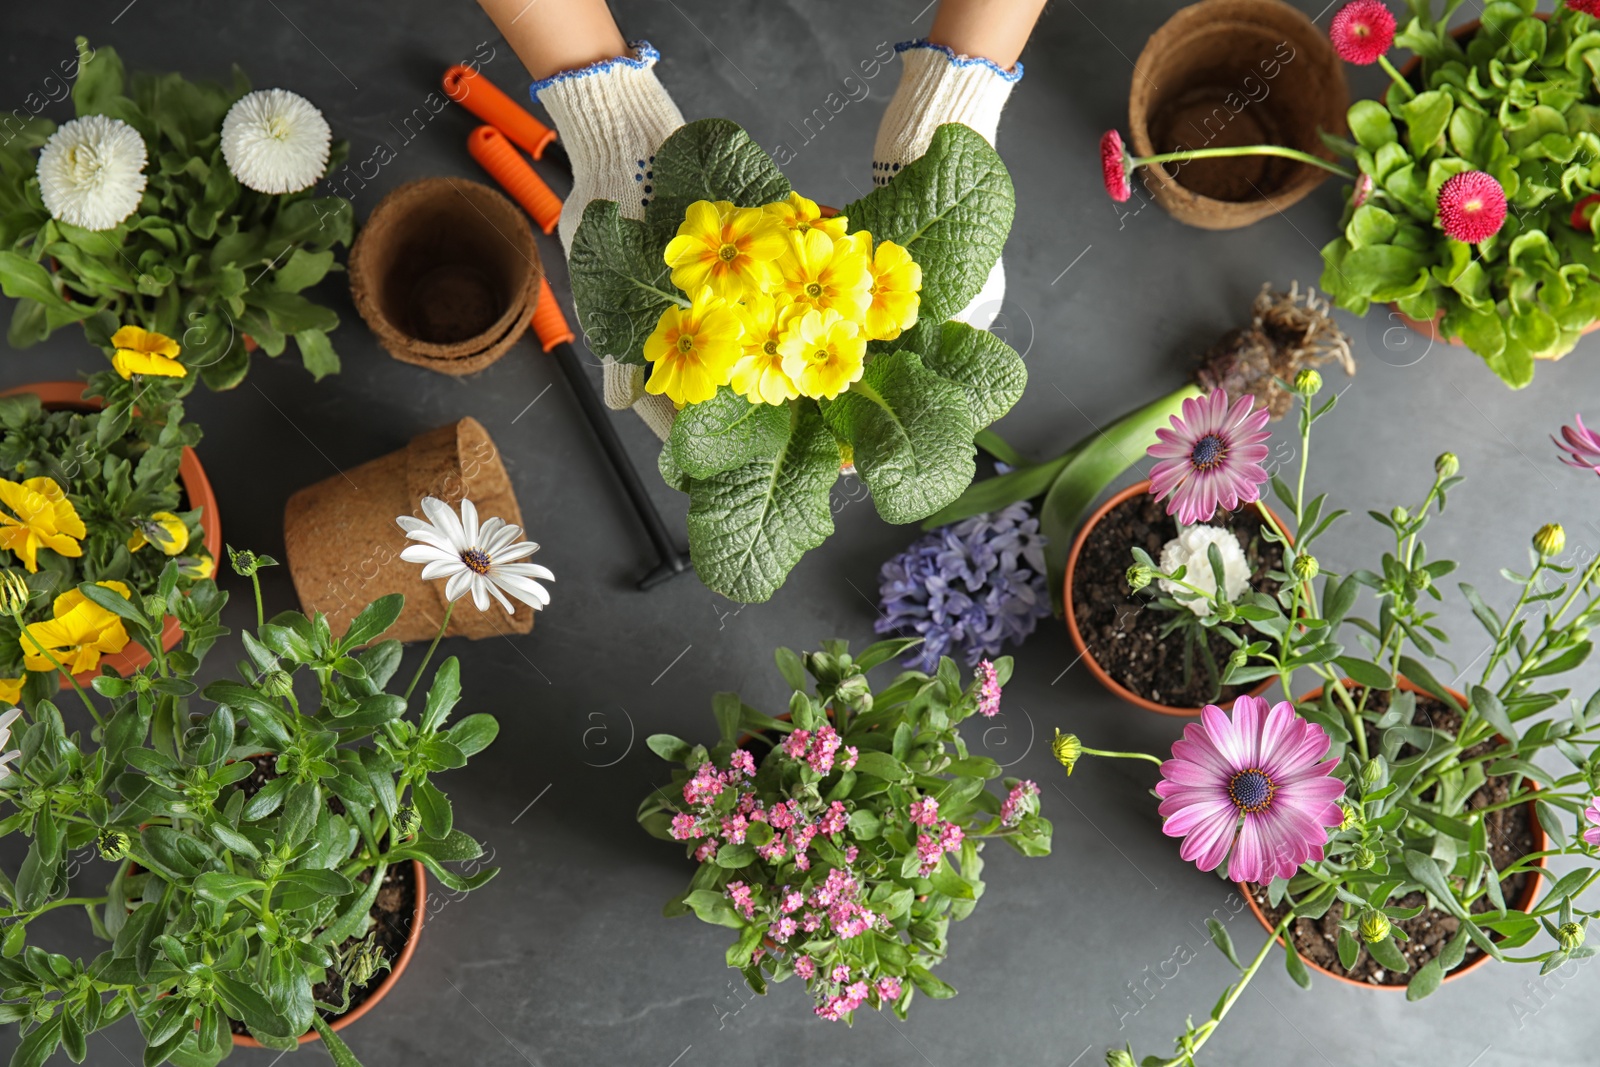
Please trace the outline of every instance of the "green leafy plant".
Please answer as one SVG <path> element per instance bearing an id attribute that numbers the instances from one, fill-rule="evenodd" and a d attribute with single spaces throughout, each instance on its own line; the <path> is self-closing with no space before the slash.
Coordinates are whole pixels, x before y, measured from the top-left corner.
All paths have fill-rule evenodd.
<path id="1" fill-rule="evenodd" d="M 154 661 L 129 679 L 103 673 L 83 700 L 89 730 L 73 724 L 51 701 L 40 701 L 12 728 L 20 752 L 0 784 L 1 834 L 22 834 L 29 843 L 21 865 L 0 877 L 5 933 L 0 945 L 1 1018 L 23 1028 L 13 1067 L 38 1067 L 59 1048 L 81 1063 L 87 1035 L 132 1014 L 147 1044 L 143 1063 L 201 1067 L 219 1062 L 233 1047 L 233 1021 L 270 1049 L 294 1049 L 299 1036 L 315 1028 L 338 1064 L 356 1062 L 326 1021 L 347 1008 L 351 991 L 377 978 L 390 962 L 373 937 L 371 910 L 390 867 L 416 860 L 451 890 L 473 890 L 497 873 L 492 868 L 464 877 L 445 864 L 478 858 L 481 846 L 454 826 L 450 802 L 432 781 L 437 773 L 463 766 L 498 733 L 493 717 L 475 713 L 446 725 L 462 693 L 454 657 L 439 665 L 420 709 L 387 690 L 402 657 L 399 642 L 378 640 L 401 612 L 398 594 L 373 602 L 336 638 L 323 617 L 286 613 L 263 621 L 257 570 L 272 560 L 239 552 L 234 565 L 256 585 L 257 630 L 243 635 L 246 656 L 237 679 L 214 682 L 198 695 L 194 678 L 208 649 L 227 631 L 218 622 L 226 597 L 207 579 L 183 595 L 170 562 L 155 595 L 118 605 L 121 618 Z M 82 908 L 86 923 L 109 947 L 87 962 L 52 952 L 38 942 L 48 931 L 41 919 L 59 908 Z M 90 849 L 117 865 L 102 896 L 72 896 L 67 876 Z M 183 645 L 165 653 L 160 644 L 161 617 L 170 612 L 183 622 Z"/>
<path id="2" fill-rule="evenodd" d="M 1395 40 L 1422 59 L 1413 85 L 1396 79 L 1382 102 L 1364 99 L 1350 108 L 1347 121 L 1355 142 L 1328 141 L 1356 161 L 1361 176 L 1348 199 L 1339 236 L 1324 247 L 1322 285 L 1342 308 L 1364 315 L 1372 303 L 1392 303 L 1410 319 L 1428 323 L 1442 314 L 1439 331 L 1468 345 L 1513 389 L 1531 382 L 1536 360 L 1559 358 L 1572 350 L 1582 332 L 1600 318 L 1600 238 L 1590 221 L 1591 197 L 1600 186 L 1600 33 L 1593 18 L 1561 3 L 1547 18 L 1535 15 L 1536 0 L 1496 0 L 1484 6 L 1479 30 L 1459 40 L 1446 24 L 1462 0 L 1407 0 L 1414 16 Z M 1441 187 L 1454 174 L 1483 171 L 1500 183 L 1510 210 L 1500 231 L 1474 246 L 1448 236 L 1436 222 Z"/>
<path id="3" fill-rule="evenodd" d="M 875 694 L 866 673 L 916 645 L 915 639 L 877 642 L 853 658 L 842 640 L 805 655 L 779 648 L 776 664 L 793 691 L 785 718 L 771 718 L 724 692 L 712 702 L 721 738 L 711 749 L 660 733 L 647 739 L 652 751 L 680 767 L 669 787 L 654 790 L 638 809 L 641 826 L 658 838 L 682 842 L 700 864 L 687 890 L 667 903 L 666 916 L 694 913 L 702 920 L 738 932 L 725 957 L 757 994 L 797 973 L 811 991 L 820 1017 L 850 1020 L 856 1008 L 890 1006 L 903 1020 L 916 990 L 939 1000 L 956 992 L 930 971 L 947 953 L 949 923 L 969 916 L 984 888 L 983 840 L 1001 838 L 1027 857 L 1049 854 L 1052 826 L 1039 814 L 1037 786 L 1007 778 L 1004 799 L 985 788 L 1003 772 L 994 760 L 970 754 L 958 726 L 975 712 L 994 715 L 1011 668 L 1010 658 L 981 663 L 976 680 L 964 687 L 954 660 L 943 657 L 934 676 L 908 670 Z"/>
<path id="4" fill-rule="evenodd" d="M 727 373 L 714 377 L 715 396 L 685 396 L 675 379 L 659 389 L 684 405 L 659 458 L 663 478 L 690 496 L 689 542 L 697 573 L 709 587 L 737 601 L 769 599 L 804 553 L 820 544 L 834 529 L 828 495 L 844 461 L 853 462 L 882 517 L 895 524 L 920 520 L 953 502 L 975 474 L 974 436 L 1009 410 L 1023 392 L 1027 373 L 1019 355 L 995 336 L 950 319 L 978 293 L 1001 251 L 1014 213 L 1012 184 L 1000 159 L 978 133 L 954 123 L 937 129 L 926 155 L 902 168 L 889 182 L 842 209 L 838 241 L 866 238 L 866 253 L 896 245 L 921 268 L 914 323 L 867 341 L 854 378 L 842 377 L 826 388 L 801 384 L 798 394 L 752 401 L 727 386 Z M 741 128 L 721 119 L 686 125 L 663 144 L 653 161 L 653 196 L 641 221 L 624 218 L 614 201 L 591 202 L 573 242 L 570 264 L 577 307 L 591 349 L 627 363 L 645 364 L 647 349 L 695 295 L 678 291 L 666 255 L 669 241 L 687 230 L 686 211 L 724 201 L 736 210 L 780 206 L 791 194 L 788 180 Z M 772 297 L 751 291 L 741 297 L 750 306 Z M 729 314 L 741 298 L 727 299 Z M 652 374 L 668 377 L 658 362 Z"/>
<path id="5" fill-rule="evenodd" d="M 181 380 L 184 393 L 201 377 L 213 389 L 233 388 L 246 376 L 252 345 L 275 357 L 293 340 L 306 367 L 317 379 L 340 368 L 328 335 L 338 324 L 337 314 L 301 295 L 337 267 L 333 249 L 349 244 L 354 222 L 349 202 L 337 196 L 315 197 L 310 190 L 273 196 L 246 189 L 233 177 L 221 153 L 219 128 L 230 106 L 250 89 L 237 66 L 230 86 L 191 81 L 177 74 L 134 74 L 129 86 L 121 60 L 110 46 L 93 50 L 79 37 L 79 72 L 71 94 L 77 116 L 106 115 L 127 123 L 144 139 L 150 157 L 142 200 L 134 214 L 109 230 L 89 230 L 52 218 L 41 196 L 36 170 L 37 150 L 56 128 L 48 119 L 32 118 L 0 148 L 0 289 L 17 300 L 7 337 L 13 347 L 26 348 L 66 325 L 81 323 L 90 341 L 110 351 L 112 332 L 129 322 L 182 341 L 185 365 L 199 373 Z M 336 143 L 330 166 L 337 166 L 346 148 Z"/>

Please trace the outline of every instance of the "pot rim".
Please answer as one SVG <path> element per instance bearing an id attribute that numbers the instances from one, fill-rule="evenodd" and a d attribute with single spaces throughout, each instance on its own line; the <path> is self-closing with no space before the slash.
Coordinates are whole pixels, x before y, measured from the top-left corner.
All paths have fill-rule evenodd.
<path id="1" fill-rule="evenodd" d="M 183 446 L 180 459 L 179 478 L 191 505 L 201 507 L 202 545 L 218 567 L 222 545 L 220 520 L 214 490 L 193 447 Z M 85 382 L 66 380 L 51 380 L 32 383 L 0 390 L 0 398 L 33 393 L 48 408 L 73 409 L 89 412 L 103 410 L 103 398 L 84 398 Z M 148 651 L 131 641 L 123 651 L 102 656 L 102 661 L 126 678 L 152 661 Z M 176 616 L 168 615 L 164 621 L 161 638 L 163 650 L 171 650 L 182 638 L 181 626 Z M 99 672 L 98 668 L 74 676 L 80 685 L 87 687 Z M 67 680 L 63 678 L 60 686 L 68 688 Z"/>
<path id="2" fill-rule="evenodd" d="M 426 880 L 425 867 L 421 861 L 412 859 L 416 888 L 411 930 L 403 948 L 384 978 L 361 1004 L 343 1014 L 328 1024 L 331 1030 L 338 1032 L 361 1018 L 384 998 L 406 970 L 421 934 L 426 914 Z M 255 1048 L 264 1047 L 249 1034 L 232 1036 L 234 1046 Z M 300 1045 L 321 1040 L 320 1034 L 314 1028 L 296 1039 Z"/>
<path id="3" fill-rule="evenodd" d="M 1088 535 L 1112 510 L 1129 500 L 1148 491 L 1151 482 L 1147 478 L 1114 494 L 1084 522 L 1075 536 L 1066 563 L 1063 590 L 1064 612 L 1071 640 L 1080 660 L 1088 665 L 1091 673 L 1102 686 L 1125 701 L 1147 710 L 1175 717 L 1198 718 L 1204 709 L 1160 704 L 1133 692 L 1109 675 L 1090 652 L 1077 623 L 1072 594 L 1073 582 L 1079 557 Z M 1247 692 L 1258 697 L 1274 684 L 1275 677 L 1269 677 Z M 1253 506 L 1269 515 L 1283 528 L 1283 520 L 1259 499 Z"/>
<path id="4" fill-rule="evenodd" d="M 1302 960 L 1307 966 L 1321 974 L 1345 984 L 1367 990 L 1405 992 L 1406 984 L 1376 984 L 1359 981 L 1327 969 L 1302 955 Z M 1531 878 L 1512 910 L 1523 911 L 1537 899 L 1543 880 L 1542 872 L 1548 868 L 1548 858 L 1541 856 L 1537 862 L 1538 870 L 1529 871 Z M 1533 798 L 1525 802 L 1529 812 L 1535 852 L 1544 852 L 1548 846 L 1548 836 L 1538 821 Z M 1255 900 L 1250 883 L 1234 882 L 1260 924 L 1270 933 L 1275 929 Z M 1453 981 L 1482 966 L 1494 958 L 1483 952 L 1477 957 L 1452 970 L 1443 977 L 1442 983 Z M 1425 691 L 1402 676 L 1396 681 L 1402 691 L 1426 695 Z M 1297 698 L 1296 704 L 1320 697 L 1324 688 L 1319 687 Z M 1463 710 L 1469 706 L 1467 698 L 1456 690 L 1446 688 Z M 1540 787 L 1532 779 L 1527 780 L 1536 793 Z M 1280 947 L 1284 942 L 1284 936 L 1278 936 Z M 1343 682 L 1355 684 L 1352 679 L 1345 678 Z"/>

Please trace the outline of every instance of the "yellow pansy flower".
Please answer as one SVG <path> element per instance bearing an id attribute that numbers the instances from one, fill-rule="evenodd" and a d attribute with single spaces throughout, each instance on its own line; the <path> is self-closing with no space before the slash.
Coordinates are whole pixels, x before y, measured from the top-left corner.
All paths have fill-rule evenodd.
<path id="1" fill-rule="evenodd" d="M 670 307 L 662 313 L 655 330 L 644 344 L 644 356 L 654 365 L 645 387 L 652 394 L 664 394 L 679 405 L 703 402 L 715 395 L 718 388 L 729 382 L 733 367 L 743 353 L 739 343 L 742 331 L 738 317 L 724 302 L 715 296 L 710 286 L 702 286 L 688 308 Z"/>
<path id="2" fill-rule="evenodd" d="M 178 343 L 165 335 L 145 330 L 137 325 L 124 325 L 111 338 L 115 351 L 112 359 L 113 367 L 124 380 L 135 375 L 185 377 L 188 371 L 177 359 L 181 350 Z"/>
<path id="3" fill-rule="evenodd" d="M 58 596 L 53 603 L 54 619 L 27 625 L 25 634 L 19 638 L 26 668 L 31 671 L 54 671 L 56 666 L 40 650 L 41 644 L 69 673 L 76 674 L 96 669 L 103 654 L 120 652 L 130 641 L 121 618 L 90 600 L 79 590 L 74 588 Z M 117 581 L 104 581 L 95 584 L 114 591 L 126 598 L 130 596 L 129 586 Z"/>
<path id="4" fill-rule="evenodd" d="M 185 577 L 196 580 L 211 578 L 215 571 L 215 559 L 205 552 L 198 555 L 182 557 L 177 561 L 180 573 Z"/>
<path id="5" fill-rule="evenodd" d="M 0 511 L 0 547 L 12 551 L 21 559 L 30 573 L 37 573 L 37 551 L 44 546 L 64 556 L 79 557 L 83 553 L 77 539 L 87 536 L 87 529 L 62 488 L 50 477 L 35 477 L 19 483 L 0 479 L 0 504 L 10 511 Z"/>
<path id="6" fill-rule="evenodd" d="M 832 399 L 862 376 L 866 341 L 855 322 L 844 319 L 837 311 L 808 309 L 778 345 L 784 357 L 783 368 L 802 394 L 810 397 Z"/>
<path id="7" fill-rule="evenodd" d="M 178 516 L 169 512 L 156 512 L 145 518 L 134 520 L 134 528 L 127 543 L 128 550 L 135 553 L 148 544 L 155 544 L 165 555 L 172 556 L 181 553 L 189 544 L 189 533 L 186 525 Z"/>
<path id="8" fill-rule="evenodd" d="M 846 237 L 847 218 L 838 215 L 828 218 L 823 218 L 816 203 L 792 191 L 787 200 L 766 204 L 764 210 L 775 218 L 786 231 L 803 233 L 810 229 L 817 229 L 836 239 Z"/>
<path id="9" fill-rule="evenodd" d="M 866 336 L 872 340 L 892 340 L 916 323 L 920 301 L 919 292 L 922 279 L 922 270 L 905 248 L 889 241 L 880 241 L 877 246 L 869 270 L 872 280 L 870 290 L 871 302 L 865 313 L 864 322 Z"/>
<path id="10" fill-rule="evenodd" d="M 0 678 L 0 704 L 7 706 L 14 706 L 19 702 L 22 690 L 26 680 L 25 676 L 16 678 Z"/>
<path id="11" fill-rule="evenodd" d="M 853 235 L 835 240 L 819 229 L 814 228 L 789 235 L 790 253 L 777 262 L 782 276 L 781 292 L 797 303 L 821 310 L 834 310 L 847 320 L 859 323 L 870 303 L 871 276 L 866 246 L 856 236 L 871 237 L 864 235 Z"/>
<path id="12" fill-rule="evenodd" d="M 759 208 L 739 208 L 727 201 L 701 201 L 691 203 L 675 236 L 663 252 L 675 286 L 691 295 L 706 286 L 730 304 L 738 302 L 748 292 L 759 292 L 774 276 L 772 262 L 785 253 L 784 235 L 776 220 Z"/>
<path id="13" fill-rule="evenodd" d="M 779 343 L 807 308 L 791 303 L 780 304 L 772 297 L 755 295 L 736 309 L 744 329 L 742 344 L 743 357 L 734 365 L 730 382 L 732 388 L 752 402 L 779 405 L 799 396 L 798 389 L 783 369 L 784 356 L 779 350 Z"/>

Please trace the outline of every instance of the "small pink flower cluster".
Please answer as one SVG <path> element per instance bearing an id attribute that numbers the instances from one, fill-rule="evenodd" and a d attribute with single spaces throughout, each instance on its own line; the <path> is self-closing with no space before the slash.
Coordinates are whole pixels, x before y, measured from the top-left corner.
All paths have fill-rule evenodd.
<path id="1" fill-rule="evenodd" d="M 901 980 L 893 976 L 881 976 L 873 986 L 861 978 L 851 983 L 849 967 L 841 964 L 835 968 L 830 977 L 840 990 L 814 1008 L 815 1014 L 824 1019 L 839 1021 L 868 1001 L 870 996 L 875 992 L 880 1006 L 898 999 L 902 990 Z M 814 967 L 808 957 L 800 957 L 807 964 L 806 972 L 802 977 L 809 978 L 814 971 Z M 800 973 L 799 960 L 795 969 Z"/>
<path id="2" fill-rule="evenodd" d="M 1032 780 L 1024 780 L 1012 788 L 1001 807 L 1001 821 L 1003 826 L 1011 827 L 1017 825 L 1025 815 L 1037 810 L 1037 806 L 1034 802 L 1040 793 L 1039 787 Z"/>
<path id="3" fill-rule="evenodd" d="M 813 732 L 803 729 L 795 729 L 784 742 L 784 751 L 792 759 L 805 760 L 814 772 L 820 775 L 827 775 L 833 768 L 836 754 L 842 746 L 842 740 L 832 724 L 824 723 Z M 841 766 L 843 770 L 851 770 L 854 766 L 859 754 L 856 746 L 843 746 L 847 755 Z"/>
<path id="4" fill-rule="evenodd" d="M 979 692 L 978 713 L 991 718 L 999 714 L 1002 691 L 994 664 L 986 659 L 977 664 L 976 673 L 979 683 Z"/>
<path id="5" fill-rule="evenodd" d="M 931 832 L 919 833 L 915 844 L 921 860 L 920 875 L 926 877 L 937 867 L 942 854 L 959 849 L 964 839 L 964 833 L 961 827 L 952 822 L 939 822 L 935 816 L 932 821 L 922 822 L 916 810 L 918 803 L 932 804 L 936 813 L 936 802 L 931 798 L 923 798 L 923 802 L 913 802 L 912 822 L 928 827 Z M 925 805 L 923 811 L 928 811 Z"/>

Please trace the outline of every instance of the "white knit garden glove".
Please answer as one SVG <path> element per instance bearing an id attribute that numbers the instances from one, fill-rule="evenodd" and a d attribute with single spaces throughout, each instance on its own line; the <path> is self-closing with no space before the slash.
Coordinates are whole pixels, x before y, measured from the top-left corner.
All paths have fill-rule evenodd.
<path id="1" fill-rule="evenodd" d="M 652 164 L 659 145 L 684 123 L 682 115 L 652 70 L 661 55 L 646 41 L 632 44 L 631 54 L 606 60 L 533 83 L 532 94 L 550 114 L 572 166 L 573 186 L 565 202 L 557 231 L 564 250 L 568 251 L 587 204 L 599 198 L 617 201 L 622 216 L 641 220 L 652 193 Z M 645 393 L 643 366 L 620 363 L 608 356 L 603 359 L 603 395 L 607 406 L 617 411 L 632 407 L 662 441 L 667 438 L 676 410 L 666 396 Z"/>
<path id="2" fill-rule="evenodd" d="M 958 55 L 947 47 L 923 41 L 901 42 L 894 47 L 902 59 L 902 77 L 882 119 L 874 150 L 873 185 L 885 185 L 902 166 L 924 155 L 938 126 L 954 122 L 969 126 L 994 146 L 1000 115 L 1014 85 L 1024 74 L 1020 61 L 1008 72 L 987 59 Z M 1003 263 L 997 259 L 983 288 L 955 318 L 979 329 L 989 328 L 999 311 L 1006 291 Z"/>

